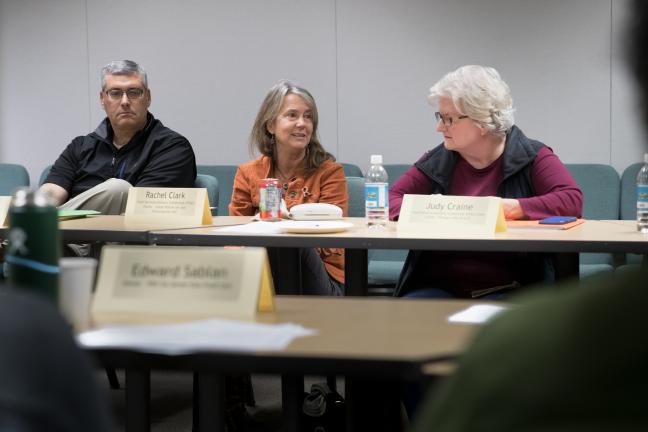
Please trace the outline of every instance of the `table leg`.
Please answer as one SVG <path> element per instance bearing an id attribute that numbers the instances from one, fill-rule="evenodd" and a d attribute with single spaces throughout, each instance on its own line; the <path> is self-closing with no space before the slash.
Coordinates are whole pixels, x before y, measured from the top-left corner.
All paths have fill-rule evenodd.
<path id="1" fill-rule="evenodd" d="M 292 375 L 284 374 L 282 377 L 282 396 L 283 426 L 282 431 L 289 432 L 302 432 L 301 423 L 302 408 L 304 393 L 304 375 Z"/>
<path id="2" fill-rule="evenodd" d="M 301 275 L 299 249 L 295 248 L 267 248 L 267 251 L 272 274 L 275 292 L 284 295 L 297 295 L 301 294 Z"/>
<path id="3" fill-rule="evenodd" d="M 194 432 L 225 432 L 225 408 L 226 398 L 225 391 L 224 376 L 214 373 L 209 373 L 201 372 L 199 373 L 194 373 L 194 413 L 193 417 L 194 423 Z"/>
<path id="4" fill-rule="evenodd" d="M 556 281 L 562 280 L 579 276 L 579 253 L 555 253 L 555 275 Z"/>
<path id="5" fill-rule="evenodd" d="M 347 424 L 346 432 L 375 431 L 397 431 L 401 430 L 401 418 L 400 387 L 398 383 L 393 381 L 383 381 L 372 379 L 347 377 L 345 381 Z"/>
<path id="6" fill-rule="evenodd" d="M 367 296 L 367 289 L 368 255 L 366 249 L 345 249 L 345 296 Z"/>
<path id="7" fill-rule="evenodd" d="M 125 428 L 126 432 L 146 432 L 150 431 L 150 370 L 146 369 L 127 369 L 125 371 L 125 394 L 126 398 L 125 421 Z"/>

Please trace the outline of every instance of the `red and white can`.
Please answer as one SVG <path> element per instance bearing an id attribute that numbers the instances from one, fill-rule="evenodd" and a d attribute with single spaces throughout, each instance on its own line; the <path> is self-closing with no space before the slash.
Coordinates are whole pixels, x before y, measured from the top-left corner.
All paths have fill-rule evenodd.
<path id="1" fill-rule="evenodd" d="M 260 219 L 268 221 L 280 220 L 282 216 L 281 211 L 281 205 L 282 191 L 279 179 L 269 178 L 259 180 L 259 209 Z"/>

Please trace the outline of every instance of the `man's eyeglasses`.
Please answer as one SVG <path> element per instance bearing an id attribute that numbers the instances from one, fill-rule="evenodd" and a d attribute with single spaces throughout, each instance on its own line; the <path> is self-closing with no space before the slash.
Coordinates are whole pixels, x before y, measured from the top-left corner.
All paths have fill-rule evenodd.
<path id="1" fill-rule="evenodd" d="M 437 121 L 437 122 L 442 121 L 443 123 L 446 127 L 450 127 L 461 119 L 468 118 L 469 116 L 464 115 L 460 115 L 455 118 L 455 117 L 450 116 L 446 116 L 442 114 L 439 112 L 435 112 L 434 114 Z"/>
<path id="2" fill-rule="evenodd" d="M 122 99 L 125 93 L 129 100 L 136 100 L 142 98 L 145 92 L 145 90 L 141 88 L 134 88 L 122 89 L 114 88 L 105 91 L 106 96 L 113 101 L 117 101 Z"/>

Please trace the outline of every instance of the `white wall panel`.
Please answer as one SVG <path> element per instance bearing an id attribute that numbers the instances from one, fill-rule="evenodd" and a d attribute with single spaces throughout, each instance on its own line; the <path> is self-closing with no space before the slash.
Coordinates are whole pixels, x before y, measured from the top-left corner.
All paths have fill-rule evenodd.
<path id="1" fill-rule="evenodd" d="M 567 162 L 609 162 L 610 10 L 610 0 L 547 0 L 543 2 L 511 0 L 410 1 L 399 3 L 388 0 L 357 0 L 340 3 L 338 7 L 339 35 L 340 141 L 344 159 L 366 161 L 370 152 L 384 153 L 386 161 L 397 163 L 413 162 L 426 150 L 441 142 L 440 135 L 434 132 L 433 108 L 426 104 L 427 89 L 447 72 L 465 64 L 483 64 L 495 67 L 511 87 L 517 111 L 517 123 L 529 136 L 546 142 Z"/>
<path id="2" fill-rule="evenodd" d="M 249 132 L 260 104 L 268 89 L 281 78 L 291 79 L 309 89 L 315 96 L 321 116 L 321 135 L 330 151 L 337 153 L 335 83 L 335 19 L 333 2 L 281 0 L 274 1 L 250 0 L 241 2 L 164 0 L 150 0 L 135 2 L 127 0 L 106 1 L 88 0 L 90 69 L 96 70 L 112 59 L 131 58 L 142 63 L 148 70 L 153 99 L 151 111 L 168 126 L 187 136 L 194 147 L 200 164 L 237 164 L 250 159 L 247 147 Z M 118 26 L 104 26 L 104 19 L 119 10 Z M 94 123 L 102 118 L 98 104 L 92 115 Z"/>
<path id="3" fill-rule="evenodd" d="M 247 141 L 253 118 L 266 91 L 280 78 L 291 78 L 311 90 L 320 108 L 320 133 L 325 147 L 341 160 L 367 167 L 370 153 L 383 153 L 387 163 L 409 163 L 440 141 L 426 96 L 429 87 L 445 73 L 465 63 L 489 64 L 497 68 L 511 87 L 517 110 L 517 123 L 528 135 L 550 144 L 565 162 L 612 163 L 619 171 L 642 156 L 644 141 L 634 105 L 632 83 L 619 54 L 627 0 L 410 0 L 399 2 L 388 0 L 247 0 L 239 2 L 208 0 L 114 0 L 0 0 L 0 156 L 2 161 L 26 164 L 34 181 L 44 165 L 51 164 L 72 137 L 92 131 L 104 115 L 98 104 L 99 70 L 108 60 L 129 58 L 139 61 L 148 69 L 153 98 L 152 112 L 170 127 L 186 135 L 194 145 L 200 164 L 238 164 L 248 159 Z"/>
<path id="4" fill-rule="evenodd" d="M 32 0 L 13 1 L 3 0 L 0 4 L 0 153 L 2 162 L 19 163 L 27 167 L 34 183 L 44 166 L 51 164 L 74 136 L 86 133 L 89 125 L 85 2 L 81 0 L 54 1 Z"/>

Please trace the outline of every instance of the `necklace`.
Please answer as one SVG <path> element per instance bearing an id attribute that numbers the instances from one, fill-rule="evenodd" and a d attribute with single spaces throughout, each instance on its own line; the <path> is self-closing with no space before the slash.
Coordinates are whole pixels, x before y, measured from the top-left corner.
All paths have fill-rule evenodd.
<path id="1" fill-rule="evenodd" d="M 288 176 L 283 173 L 276 165 L 274 169 L 275 173 L 280 181 L 284 185 L 284 189 L 287 189 L 288 183 L 295 177 L 293 176 Z"/>

